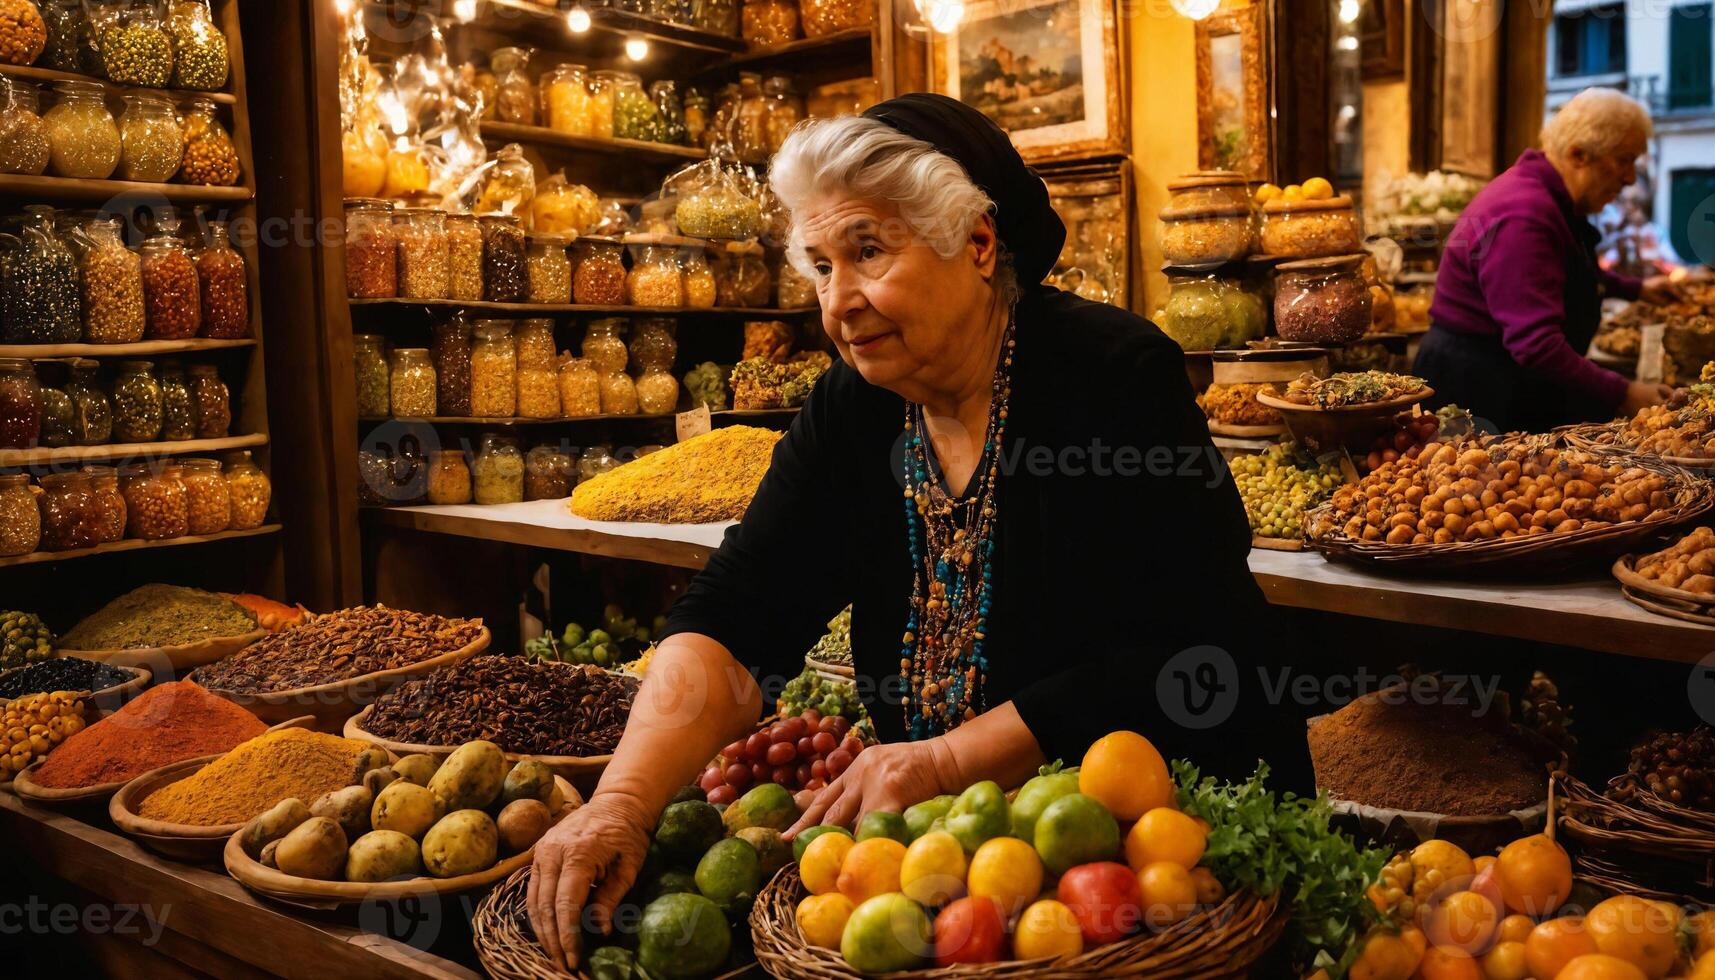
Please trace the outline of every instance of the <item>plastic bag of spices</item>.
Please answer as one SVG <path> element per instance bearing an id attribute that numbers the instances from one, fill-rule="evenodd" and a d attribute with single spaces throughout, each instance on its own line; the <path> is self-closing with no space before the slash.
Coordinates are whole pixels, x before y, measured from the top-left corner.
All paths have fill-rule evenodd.
<path id="1" fill-rule="evenodd" d="M 663 195 L 676 195 L 675 219 L 681 233 L 689 236 L 714 239 L 748 239 L 758 237 L 766 228 L 756 186 L 740 166 L 711 157 L 678 171 L 663 182 Z"/>

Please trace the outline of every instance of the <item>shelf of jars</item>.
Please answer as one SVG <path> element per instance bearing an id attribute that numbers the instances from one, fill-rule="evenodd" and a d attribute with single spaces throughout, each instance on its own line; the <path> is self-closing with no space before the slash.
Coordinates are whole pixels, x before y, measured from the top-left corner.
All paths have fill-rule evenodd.
<path id="1" fill-rule="evenodd" d="M 130 538 L 89 547 L 58 551 L 35 551 L 20 555 L 0 558 L 0 567 L 56 562 L 104 554 L 189 545 L 275 534 L 282 529 L 280 524 L 265 524 L 254 528 L 230 530 L 204 535 L 188 535 L 157 540 Z"/>
<path id="2" fill-rule="evenodd" d="M 236 97 L 229 92 L 127 85 L 113 82 L 97 76 L 80 72 L 67 71 L 36 65 L 0 64 L 0 76 L 15 78 L 37 85 L 50 85 L 63 82 L 93 83 L 101 86 L 116 97 L 129 94 L 168 99 L 206 98 L 218 104 L 231 105 L 236 103 Z"/>
<path id="3" fill-rule="evenodd" d="M 55 464 L 154 458 L 250 448 L 265 445 L 269 439 L 265 433 L 218 438 L 58 447 L 52 448 L 0 449 L 0 467 L 50 466 Z"/>
<path id="4" fill-rule="evenodd" d="M 220 339 L 196 338 L 183 340 L 148 340 L 114 343 L 0 344 L 0 358 L 22 358 L 43 359 L 66 358 L 134 357 L 167 354 L 196 353 L 256 346 L 255 338 Z"/>
<path id="5" fill-rule="evenodd" d="M 214 204 L 246 202 L 254 195 L 250 188 L 241 186 L 231 187 L 104 179 L 0 174 L 0 196 L 82 202 L 105 202 L 125 196 L 146 200 L 153 197 L 175 203 L 198 204 Z"/>
<path id="6" fill-rule="evenodd" d="M 376 298 L 370 299 L 353 298 L 348 301 L 354 307 L 418 307 L 533 316 L 556 314 L 573 314 L 599 316 L 718 316 L 758 318 L 793 318 L 819 314 L 821 308 L 814 306 L 784 308 L 764 307 L 718 307 L 596 305 L 592 304 L 508 303 L 439 299 Z"/>
<path id="7" fill-rule="evenodd" d="M 359 424 L 375 426 L 388 423 L 480 426 L 561 425 L 573 423 L 604 423 L 618 421 L 655 421 L 672 420 L 675 416 L 674 412 L 660 413 L 605 414 L 601 413 L 579 416 L 524 417 L 428 416 L 422 417 L 364 416 L 359 418 Z"/>
<path id="8" fill-rule="evenodd" d="M 703 148 L 654 141 L 577 135 L 546 127 L 486 120 L 480 125 L 484 140 L 499 143 L 519 143 L 541 147 L 551 147 L 621 156 L 628 162 L 641 160 L 675 163 L 705 159 L 708 154 Z"/>
<path id="9" fill-rule="evenodd" d="M 764 72 L 824 71 L 831 65 L 845 66 L 870 61 L 872 57 L 873 36 L 872 27 L 867 26 L 854 27 L 815 37 L 806 37 L 770 46 L 752 46 L 750 50 L 709 66 L 703 72 L 714 73 L 740 70 Z"/>

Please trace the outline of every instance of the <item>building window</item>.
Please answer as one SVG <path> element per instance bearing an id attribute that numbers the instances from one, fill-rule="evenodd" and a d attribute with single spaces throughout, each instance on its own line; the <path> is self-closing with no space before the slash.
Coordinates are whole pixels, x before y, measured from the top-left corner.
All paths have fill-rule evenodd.
<path id="1" fill-rule="evenodd" d="M 1669 108 L 1708 107 L 1711 103 L 1711 4 L 1677 5 L 1670 10 L 1669 59 L 1667 100 Z"/>
<path id="2" fill-rule="evenodd" d="M 1693 217 L 1699 206 L 1715 194 L 1715 170 L 1704 168 L 1688 168 L 1673 171 L 1669 179 L 1669 241 L 1682 260 L 1690 262 L 1708 251 L 1707 245 L 1715 239 L 1715 230 L 1707 226 L 1693 228 Z"/>
<path id="3" fill-rule="evenodd" d="M 1623 4 L 1612 4 L 1555 16 L 1555 74 L 1563 77 L 1623 73 L 1626 69 L 1626 22 Z"/>

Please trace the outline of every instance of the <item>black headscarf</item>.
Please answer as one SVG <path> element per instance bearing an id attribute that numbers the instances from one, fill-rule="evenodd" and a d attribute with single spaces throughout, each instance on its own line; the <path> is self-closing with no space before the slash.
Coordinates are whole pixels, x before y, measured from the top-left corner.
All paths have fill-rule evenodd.
<path id="1" fill-rule="evenodd" d="M 1066 228 L 1051 206 L 1046 186 L 1034 170 L 1026 165 L 1004 131 L 978 110 L 944 95 L 920 92 L 903 95 L 871 107 L 862 115 L 882 122 L 904 134 L 923 141 L 961 164 L 973 182 L 995 202 L 994 217 L 998 237 L 1011 255 L 1019 284 L 1027 290 L 1040 283 L 1052 270 L 1065 242 Z"/>

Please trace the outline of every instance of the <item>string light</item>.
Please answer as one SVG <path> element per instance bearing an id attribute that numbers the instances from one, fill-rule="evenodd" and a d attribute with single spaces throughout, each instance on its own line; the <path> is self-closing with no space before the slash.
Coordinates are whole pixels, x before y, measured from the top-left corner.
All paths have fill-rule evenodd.
<path id="1" fill-rule="evenodd" d="M 592 23 L 591 14 L 582 6 L 574 6 L 567 12 L 566 19 L 568 28 L 572 33 L 581 34 L 590 30 Z"/>
<path id="2" fill-rule="evenodd" d="M 640 62 L 648 57 L 650 50 L 649 42 L 643 37 L 627 37 L 624 46 L 624 50 L 628 59 L 635 62 Z"/>

